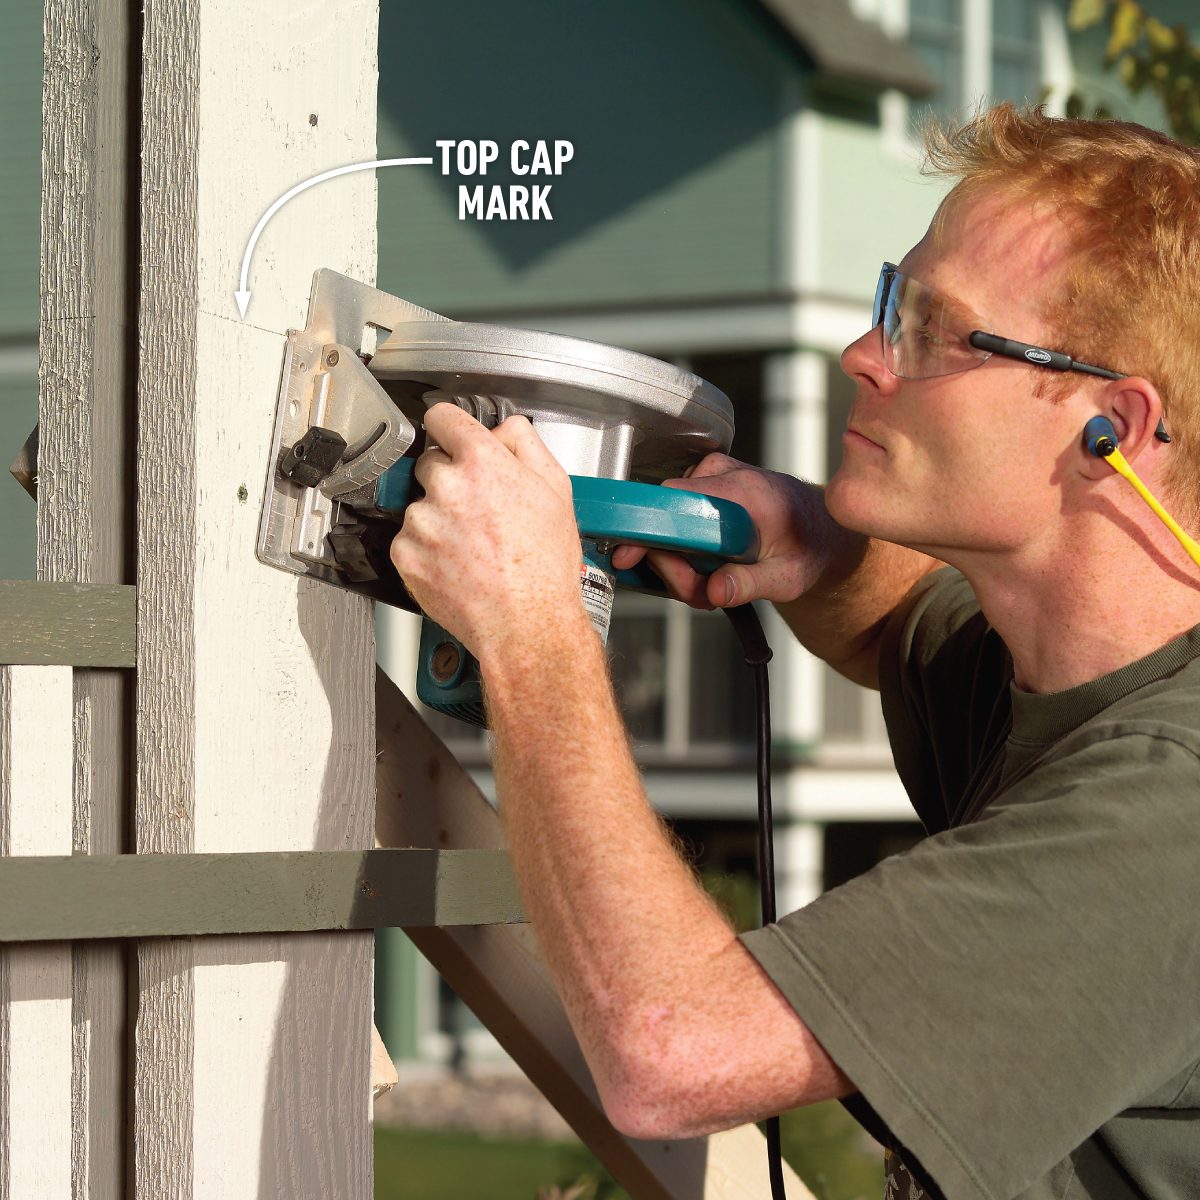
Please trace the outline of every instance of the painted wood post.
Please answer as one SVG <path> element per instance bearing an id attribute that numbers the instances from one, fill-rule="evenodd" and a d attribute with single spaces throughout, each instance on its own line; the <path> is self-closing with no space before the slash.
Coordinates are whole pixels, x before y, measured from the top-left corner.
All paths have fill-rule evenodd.
<path id="1" fill-rule="evenodd" d="M 375 257 L 375 182 L 368 172 L 321 184 L 285 206 L 266 228 L 252 264 L 248 318 L 240 321 L 234 299 L 241 255 L 258 216 L 292 185 L 329 167 L 375 158 L 377 8 L 373 0 L 300 7 L 283 0 L 248 5 L 238 0 L 152 0 L 146 5 L 144 39 L 138 473 L 138 662 L 135 831 L 138 853 L 355 848 L 373 845 L 373 626 L 367 600 L 262 566 L 254 553 L 286 328 L 303 326 L 313 271 L 323 265 L 372 283 Z M 133 1141 L 135 1193 L 139 1200 L 276 1197 L 367 1200 L 372 1190 L 370 1091 L 372 938 L 368 932 L 145 941 L 139 945 Z"/>
<path id="2" fill-rule="evenodd" d="M 0 1200 L 31 1200 L 72 1195 L 72 1053 L 72 950 L 69 942 L 0 945 Z M 72 843 L 72 672 L 70 667 L 0 667 L 0 855 L 70 854 Z"/>
<path id="3" fill-rule="evenodd" d="M 43 157 L 42 166 L 38 580 L 101 584 L 133 584 L 133 355 L 135 292 L 137 145 L 133 136 L 138 74 L 138 7 L 123 0 L 46 0 L 44 10 Z M 71 951 L 73 1026 L 70 1072 L 73 1162 L 70 1191 L 44 1190 L 36 1194 L 112 1200 L 125 1195 L 126 997 L 126 946 L 113 942 L 75 945 Z M 73 775 L 72 835 L 63 853 L 117 854 L 127 851 L 133 676 L 120 669 L 75 670 L 72 707 L 75 743 L 45 751 L 64 754 Z"/>

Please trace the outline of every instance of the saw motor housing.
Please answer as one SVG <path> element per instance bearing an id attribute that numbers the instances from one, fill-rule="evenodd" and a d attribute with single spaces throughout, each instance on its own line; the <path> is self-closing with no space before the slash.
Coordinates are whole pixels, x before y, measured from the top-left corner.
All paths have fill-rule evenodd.
<path id="1" fill-rule="evenodd" d="M 306 329 L 288 333 L 257 551 L 260 560 L 274 567 L 323 580 L 398 607 L 420 611 L 390 561 L 390 545 L 418 491 L 411 469 L 424 443 L 422 423 L 426 407 L 452 401 L 491 428 L 512 414 L 524 414 L 570 476 L 581 539 L 581 585 L 585 605 L 600 637 L 606 639 L 615 586 L 662 591 L 650 571 L 615 572 L 610 553 L 620 543 L 684 552 L 704 571 L 724 561 L 754 561 L 758 539 L 746 510 L 731 502 L 658 485 L 714 451 L 728 451 L 733 437 L 733 409 L 726 395 L 696 376 L 648 356 L 556 334 L 451 320 L 328 270 L 316 272 Z M 457 639 L 425 618 L 416 687 L 423 704 L 472 723 L 486 724 L 478 665 Z"/>

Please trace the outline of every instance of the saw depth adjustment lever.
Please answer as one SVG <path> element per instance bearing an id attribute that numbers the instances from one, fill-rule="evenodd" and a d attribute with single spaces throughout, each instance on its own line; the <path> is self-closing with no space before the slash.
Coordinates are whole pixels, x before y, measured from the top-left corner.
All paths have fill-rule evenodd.
<path id="1" fill-rule="evenodd" d="M 413 498 L 417 433 L 426 407 L 447 400 L 492 426 L 511 412 L 526 415 L 571 479 L 581 543 L 581 585 L 585 605 L 600 637 L 606 640 L 615 587 L 663 593 L 662 583 L 644 564 L 633 571 L 614 572 L 610 555 L 619 543 L 671 550 L 687 555 L 699 571 L 710 572 L 724 561 L 755 561 L 758 536 L 746 511 L 728 501 L 659 485 L 713 451 L 728 451 L 733 437 L 733 411 L 727 396 L 698 377 L 654 358 L 562 335 L 453 321 L 324 269 L 315 275 L 307 327 L 288 334 L 258 545 L 258 558 L 276 568 L 315 577 L 390 604 L 419 612 L 390 561 L 390 545 Z M 478 665 L 456 639 L 427 619 L 423 624 L 417 691 L 424 704 L 475 724 L 485 724 Z"/>

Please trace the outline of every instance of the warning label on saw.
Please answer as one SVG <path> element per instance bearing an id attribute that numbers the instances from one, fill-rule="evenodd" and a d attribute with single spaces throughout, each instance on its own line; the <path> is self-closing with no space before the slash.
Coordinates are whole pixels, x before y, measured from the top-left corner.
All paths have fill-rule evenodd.
<path id="1" fill-rule="evenodd" d="M 434 142 L 440 154 L 440 169 L 443 176 L 484 177 L 493 166 L 519 178 L 530 178 L 530 183 L 470 182 L 458 186 L 458 220 L 553 221 L 550 200 L 553 184 L 532 181 L 537 177 L 559 177 L 574 156 L 573 142 L 565 140 L 515 140 L 503 148 L 503 166 L 501 144 L 492 140 L 469 140 L 444 139 Z"/>
<path id="2" fill-rule="evenodd" d="M 615 589 L 613 580 L 605 571 L 584 560 L 580 567 L 581 586 L 584 605 L 590 620 L 600 638 L 602 643 L 606 644 L 610 624 Z"/>

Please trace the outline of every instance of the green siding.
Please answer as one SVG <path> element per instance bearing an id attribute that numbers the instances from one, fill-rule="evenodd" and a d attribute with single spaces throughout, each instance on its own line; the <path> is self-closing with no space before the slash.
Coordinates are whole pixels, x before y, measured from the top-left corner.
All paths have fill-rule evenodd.
<path id="1" fill-rule="evenodd" d="M 802 70 L 798 60 L 750 7 L 721 0 L 620 0 L 600 5 L 581 0 L 532 0 L 519 6 L 498 6 L 481 0 L 436 5 L 384 6 L 381 15 L 379 155 L 434 154 L 437 138 L 491 138 L 502 145 L 501 160 L 480 183 L 510 183 L 503 149 L 515 138 L 568 138 L 576 154 L 561 177 L 523 182 L 550 182 L 553 223 L 457 220 L 457 175 L 443 177 L 436 166 L 392 169 L 379 174 L 380 286 L 447 313 L 574 305 L 629 304 L 762 295 L 778 288 L 776 192 L 783 86 Z"/>
<path id="2" fill-rule="evenodd" d="M 816 165 L 819 242 L 816 251 L 818 267 L 817 291 L 828 296 L 861 301 L 867 311 L 882 261 L 897 261 L 922 237 L 947 185 L 921 177 L 913 160 L 906 163 L 897 150 L 888 149 L 876 129 L 830 118 L 821 118 L 820 154 Z"/>
<path id="3" fill-rule="evenodd" d="M 37 420 L 36 346 L 39 315 L 39 240 L 42 63 L 42 5 L 0 0 L 4 34 L 0 39 L 0 215 L 0 579 L 34 578 L 36 571 L 36 507 L 7 471 Z M 21 365 L 3 361 L 14 354 Z"/>
<path id="4" fill-rule="evenodd" d="M 0 341 L 22 335 L 35 340 L 38 325 L 40 174 L 42 65 L 42 12 L 40 4 L 0 0 L 3 34 L 0 38 L 0 189 Z"/>
<path id="5" fill-rule="evenodd" d="M 0 579 L 30 579 L 36 576 L 36 505 L 7 471 L 37 421 L 37 381 L 35 368 L 23 375 L 0 374 Z"/>

